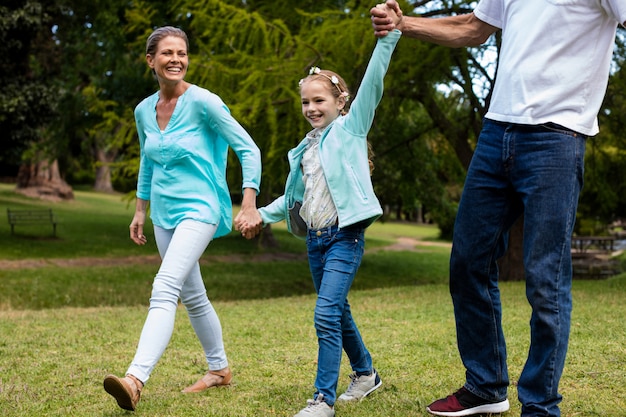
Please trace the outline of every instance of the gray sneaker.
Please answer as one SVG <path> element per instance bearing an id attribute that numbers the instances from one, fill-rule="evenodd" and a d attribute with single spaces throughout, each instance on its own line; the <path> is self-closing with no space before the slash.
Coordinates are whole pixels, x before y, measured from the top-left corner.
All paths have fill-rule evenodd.
<path id="1" fill-rule="evenodd" d="M 375 369 L 371 375 L 362 375 L 358 377 L 356 373 L 350 374 L 351 381 L 345 393 L 344 393 L 338 397 L 337 401 L 360 401 L 382 385 L 382 381 Z"/>
<path id="2" fill-rule="evenodd" d="M 315 400 L 311 399 L 307 400 L 307 406 L 293 417 L 334 417 L 335 413 L 334 409 L 325 402 L 323 394 L 319 394 Z"/>

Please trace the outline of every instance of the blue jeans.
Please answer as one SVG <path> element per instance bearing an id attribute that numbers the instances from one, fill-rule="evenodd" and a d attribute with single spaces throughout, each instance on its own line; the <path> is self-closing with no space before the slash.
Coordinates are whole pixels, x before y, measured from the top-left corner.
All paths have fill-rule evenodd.
<path id="1" fill-rule="evenodd" d="M 518 382 L 518 397 L 522 405 L 522 416 L 560 416 L 558 405 L 562 398 L 558 391 L 568 345 L 572 304 L 571 290 L 572 272 L 570 247 L 578 200 L 583 181 L 583 167 L 586 137 L 556 125 L 526 126 L 484 120 L 484 125 L 468 173 L 455 224 L 450 265 L 450 288 L 456 321 L 458 349 L 466 370 L 466 389 L 487 400 L 505 400 L 509 383 L 505 341 L 501 324 L 502 313 L 496 260 L 506 252 L 509 229 L 519 216 L 523 216 L 523 259 L 526 283 L 526 296 L 532 308 L 530 323 L 530 347 L 528 357 Z"/>
<path id="2" fill-rule="evenodd" d="M 228 366 L 223 343 L 221 323 L 207 296 L 198 261 L 214 235 L 217 226 L 192 220 L 184 220 L 175 229 L 169 230 L 155 226 L 154 229 L 157 246 L 162 259 L 160 268 L 154 279 L 148 314 L 140 338 L 135 356 L 127 372 L 145 383 L 168 344 L 173 331 L 179 296 L 186 309 L 192 326 L 202 346 L 210 370 L 219 370 Z"/>
<path id="3" fill-rule="evenodd" d="M 346 352 L 353 370 L 358 373 L 370 373 L 373 369 L 371 357 L 353 320 L 347 296 L 361 262 L 364 249 L 364 228 L 356 225 L 340 229 L 336 225 L 319 230 L 309 230 L 306 239 L 310 269 L 317 297 L 314 315 L 314 322 L 318 339 L 318 367 L 315 385 L 317 391 L 315 397 L 320 393 L 324 395 L 326 403 L 332 406 L 335 402 L 343 348 Z"/>

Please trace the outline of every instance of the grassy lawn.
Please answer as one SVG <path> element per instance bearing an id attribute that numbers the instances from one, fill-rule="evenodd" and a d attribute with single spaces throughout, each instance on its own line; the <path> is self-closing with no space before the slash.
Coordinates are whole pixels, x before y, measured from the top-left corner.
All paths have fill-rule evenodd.
<path id="1" fill-rule="evenodd" d="M 0 261 L 28 260 L 24 267 L 0 269 L 0 408 L 5 416 L 94 416 L 107 417 L 128 415 L 102 390 L 102 379 L 108 373 L 123 374 L 132 358 L 145 316 L 152 278 L 159 262 L 138 262 L 139 258 L 156 255 L 155 246 L 137 247 L 128 238 L 128 226 L 134 209 L 118 197 L 77 191 L 75 201 L 59 203 L 33 201 L 13 194 L 11 186 L 0 185 L 0 208 L 53 207 L 59 218 L 58 239 L 44 226 L 20 229 L 12 237 L 7 223 L 0 221 Z M 273 229 L 281 247 L 272 251 L 260 249 L 256 242 L 243 240 L 235 234 L 212 242 L 201 262 L 209 294 L 222 320 L 227 351 L 235 377 L 233 387 L 184 396 L 179 391 L 204 373 L 203 355 L 182 307 L 179 311 L 173 339 L 145 388 L 136 416 L 213 416 L 293 416 L 312 394 L 316 365 L 316 341 L 312 321 L 314 298 L 302 242 L 287 235 L 281 225 Z M 376 224 L 368 230 L 367 247 L 374 250 L 366 255 L 350 296 L 354 315 L 383 380 L 383 388 L 361 403 L 336 406 L 338 416 L 427 416 L 425 405 L 453 391 L 465 380 L 456 348 L 453 315 L 447 287 L 448 248 L 437 245 L 437 229 L 403 224 Z M 574 281 L 574 309 L 569 354 L 561 385 L 563 416 L 624 416 L 626 412 L 626 331 L 626 274 L 601 281 Z M 509 361 L 511 411 L 505 415 L 520 416 L 514 383 L 521 371 L 528 347 L 529 308 L 525 299 L 523 282 L 501 283 Z M 402 236 L 433 243 L 408 252 L 380 250 Z M 286 251 L 296 257 L 254 263 L 251 257 Z M 76 260 L 105 257 L 111 264 L 64 263 L 57 260 Z M 349 365 L 344 361 L 338 390 L 343 391 L 348 383 Z"/>

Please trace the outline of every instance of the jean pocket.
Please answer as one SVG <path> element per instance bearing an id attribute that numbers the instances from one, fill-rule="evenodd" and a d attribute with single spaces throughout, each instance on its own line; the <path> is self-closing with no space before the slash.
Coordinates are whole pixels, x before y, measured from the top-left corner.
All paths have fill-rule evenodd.
<path id="1" fill-rule="evenodd" d="M 364 228 L 349 226 L 345 228 L 338 229 L 332 237 L 333 240 L 353 241 L 362 245 L 364 241 Z"/>
<path id="2" fill-rule="evenodd" d="M 575 137 L 579 137 L 586 138 L 586 135 L 584 135 L 580 133 L 558 124 L 552 122 L 548 122 L 541 125 L 540 126 L 546 130 Z"/>

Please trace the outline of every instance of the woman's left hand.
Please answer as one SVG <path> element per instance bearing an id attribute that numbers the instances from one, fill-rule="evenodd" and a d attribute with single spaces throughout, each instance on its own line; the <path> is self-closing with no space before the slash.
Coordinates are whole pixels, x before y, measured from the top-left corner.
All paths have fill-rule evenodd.
<path id="1" fill-rule="evenodd" d="M 249 188 L 244 189 L 244 194 L 242 202 L 241 209 L 234 220 L 236 230 L 240 231 L 243 237 L 250 239 L 254 238 L 262 229 L 262 219 L 259 212 L 256 207 L 256 190 Z"/>
<path id="2" fill-rule="evenodd" d="M 262 227 L 262 220 L 257 208 L 247 209 L 242 208 L 235 219 L 235 229 L 240 231 L 243 237 L 247 239 L 252 239 L 261 231 Z"/>

